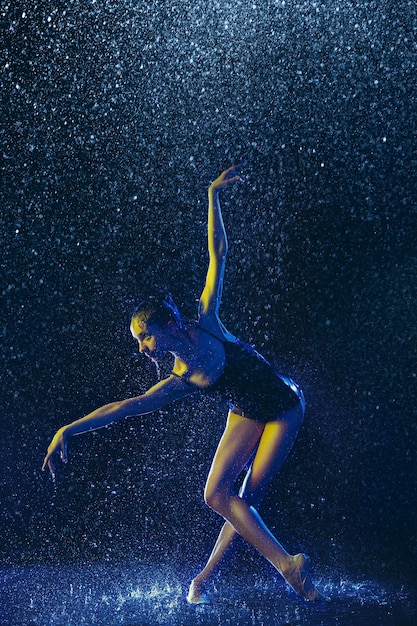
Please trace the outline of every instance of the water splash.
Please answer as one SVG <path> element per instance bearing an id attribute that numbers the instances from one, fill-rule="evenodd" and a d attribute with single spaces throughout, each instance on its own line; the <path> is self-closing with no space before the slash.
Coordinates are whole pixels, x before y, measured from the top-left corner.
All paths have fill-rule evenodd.
<path id="1" fill-rule="evenodd" d="M 85 624 L 108 624 L 165 625 L 180 624 L 184 626 L 241 624 L 257 626 L 269 625 L 282 626 L 305 624 L 316 626 L 326 623 L 365 625 L 372 623 L 385 624 L 411 624 L 416 608 L 411 592 L 404 587 L 384 586 L 375 581 L 345 578 L 317 581 L 319 586 L 333 601 L 322 604 L 310 604 L 289 591 L 279 578 L 259 577 L 255 584 L 251 577 L 230 580 L 218 578 L 211 590 L 212 604 L 205 606 L 191 606 L 186 603 L 185 596 L 190 576 L 188 572 L 174 571 L 171 566 L 137 563 L 134 567 L 98 563 L 74 566 L 40 566 L 2 569 L 0 575 L 3 583 L 0 622 L 12 626 L 20 624 L 38 624 L 44 626 L 79 626 Z"/>

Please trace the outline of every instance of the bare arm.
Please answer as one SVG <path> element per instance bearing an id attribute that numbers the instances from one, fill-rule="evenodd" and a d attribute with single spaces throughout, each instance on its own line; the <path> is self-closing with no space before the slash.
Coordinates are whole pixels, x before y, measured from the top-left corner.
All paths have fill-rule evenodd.
<path id="1" fill-rule="evenodd" d="M 213 316 L 217 318 L 221 299 L 225 264 L 227 252 L 227 239 L 221 212 L 219 197 L 220 191 L 242 179 L 237 172 L 240 166 L 233 166 L 222 173 L 210 186 L 208 192 L 208 240 L 209 264 L 205 286 L 200 298 L 199 309 L 200 316 Z"/>
<path id="2" fill-rule="evenodd" d="M 49 445 L 42 467 L 43 471 L 48 467 L 52 475 L 56 475 L 53 460 L 53 454 L 59 453 L 62 461 L 67 463 L 67 445 L 68 437 L 92 431 L 109 425 L 126 417 L 144 415 L 158 410 L 167 404 L 179 399 L 191 393 L 191 388 L 178 378 L 170 376 L 149 389 L 146 393 L 140 396 L 118 402 L 113 402 L 103 406 L 83 417 L 59 429 Z"/>

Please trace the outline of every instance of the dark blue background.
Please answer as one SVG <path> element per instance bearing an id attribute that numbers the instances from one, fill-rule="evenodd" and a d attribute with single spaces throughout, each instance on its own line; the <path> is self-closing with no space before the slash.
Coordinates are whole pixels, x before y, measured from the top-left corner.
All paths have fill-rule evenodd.
<path id="1" fill-rule="evenodd" d="M 139 394 L 157 379 L 153 367 L 139 358 L 128 328 L 133 303 L 153 287 L 169 287 L 187 319 L 193 319 L 206 271 L 206 187 L 224 167 L 244 161 L 246 183 L 223 195 L 223 208 L 230 246 L 222 309 L 223 322 L 300 382 L 309 404 L 305 424 L 287 465 L 272 487 L 261 512 L 290 551 L 308 550 L 320 568 L 394 577 L 412 575 L 416 553 L 415 407 L 416 369 L 416 174 L 415 7 L 413 2 L 214 2 L 90 2 L 3 5 L 2 18 L 7 37 L 1 72 L 3 109 L 1 238 L 2 324 L 1 528 L 3 564 L 141 557 L 203 563 L 221 521 L 203 505 L 202 492 L 210 461 L 225 421 L 224 409 L 213 402 L 187 400 L 155 415 L 130 420 L 70 442 L 70 464 L 59 472 L 56 489 L 40 468 L 46 448 L 57 427 L 109 401 Z"/>

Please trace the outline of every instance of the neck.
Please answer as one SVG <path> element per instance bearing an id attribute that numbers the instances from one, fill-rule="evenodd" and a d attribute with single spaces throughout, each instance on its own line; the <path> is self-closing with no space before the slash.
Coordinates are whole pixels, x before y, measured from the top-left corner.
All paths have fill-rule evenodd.
<path id="1" fill-rule="evenodd" d="M 194 341 L 190 335 L 189 329 L 185 328 L 177 329 L 172 338 L 173 347 L 168 351 L 175 357 L 186 361 L 194 351 Z"/>

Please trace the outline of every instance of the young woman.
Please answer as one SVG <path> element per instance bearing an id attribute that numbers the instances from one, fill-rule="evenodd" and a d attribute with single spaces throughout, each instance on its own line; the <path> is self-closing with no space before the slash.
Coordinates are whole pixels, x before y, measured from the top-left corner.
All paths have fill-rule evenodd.
<path id="1" fill-rule="evenodd" d="M 304 417 L 304 399 L 302 393 L 290 379 L 276 374 L 268 362 L 250 346 L 243 343 L 226 330 L 219 318 L 219 310 L 227 249 L 227 242 L 219 200 L 219 192 L 241 180 L 238 167 L 234 166 L 224 171 L 209 187 L 208 230 L 209 265 L 204 288 L 200 298 L 197 322 L 186 328 L 171 297 L 150 297 L 137 308 L 131 320 L 131 333 L 138 342 L 140 351 L 156 363 L 170 352 L 175 358 L 172 373 L 140 396 L 106 405 L 58 430 L 48 448 L 43 465 L 54 475 L 53 455 L 59 452 L 62 461 L 67 463 L 67 444 L 69 437 L 103 427 L 129 416 L 145 415 L 192 393 L 221 392 L 229 405 L 226 427 L 214 457 L 205 488 L 205 502 L 223 517 L 225 522 L 207 564 L 191 583 L 187 599 L 191 603 L 204 603 L 209 600 L 203 590 L 203 584 L 238 533 L 269 561 L 298 594 L 311 601 L 324 599 L 312 582 L 309 572 L 309 558 L 303 554 L 290 555 L 273 535 L 258 514 L 258 508 L 271 481 L 283 464 L 292 446 Z M 249 469 L 238 495 L 234 491 L 235 481 L 248 463 Z"/>

